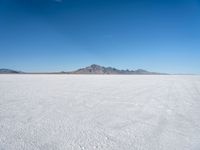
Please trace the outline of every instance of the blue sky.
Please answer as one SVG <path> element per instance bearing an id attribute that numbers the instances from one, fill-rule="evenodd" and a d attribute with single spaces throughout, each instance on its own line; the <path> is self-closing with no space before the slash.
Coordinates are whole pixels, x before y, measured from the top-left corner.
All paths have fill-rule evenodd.
<path id="1" fill-rule="evenodd" d="M 152 71 L 174 73 L 200 73 L 200 0 L 0 0 L 0 68 L 7 68 L 25 71 L 65 71 L 72 70 L 92 64 L 98 64 L 106 66 L 112 66 L 121 69 L 135 69 L 140 68 Z"/>

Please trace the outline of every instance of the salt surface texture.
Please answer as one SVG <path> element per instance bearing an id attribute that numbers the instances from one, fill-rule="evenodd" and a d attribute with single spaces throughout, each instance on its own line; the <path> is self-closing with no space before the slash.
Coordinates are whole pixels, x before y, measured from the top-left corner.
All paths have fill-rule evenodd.
<path id="1" fill-rule="evenodd" d="M 96 149 L 103 150 L 200 150 L 200 76 L 163 76 L 159 75 L 155 76 L 113 75 L 0 75 L 0 150 L 94 150 Z"/>

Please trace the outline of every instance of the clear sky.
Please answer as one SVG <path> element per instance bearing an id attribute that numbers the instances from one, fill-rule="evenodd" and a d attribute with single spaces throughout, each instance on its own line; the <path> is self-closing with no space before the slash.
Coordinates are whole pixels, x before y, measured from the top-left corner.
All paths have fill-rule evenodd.
<path id="1" fill-rule="evenodd" d="M 0 0 L 0 68 L 4 68 L 15 69 L 23 71 L 67 71 L 72 70 L 92 64 L 96 64 L 115 67 L 121 69 L 136 69 L 140 68 L 152 71 L 172 73 L 200 73 L 200 0 Z"/>

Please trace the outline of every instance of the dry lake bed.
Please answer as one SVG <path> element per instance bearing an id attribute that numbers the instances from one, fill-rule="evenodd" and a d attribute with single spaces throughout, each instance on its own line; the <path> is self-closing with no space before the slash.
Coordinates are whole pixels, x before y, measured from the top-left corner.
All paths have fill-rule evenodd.
<path id="1" fill-rule="evenodd" d="M 0 75 L 0 150 L 200 150 L 200 76 L 151 75 L 140 75 L 142 76 L 132 75 Z"/>

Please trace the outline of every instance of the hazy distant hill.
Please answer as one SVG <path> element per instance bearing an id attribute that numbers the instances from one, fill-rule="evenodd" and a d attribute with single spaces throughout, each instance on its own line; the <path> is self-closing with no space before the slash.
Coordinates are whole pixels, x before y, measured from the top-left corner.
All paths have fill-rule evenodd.
<path id="1" fill-rule="evenodd" d="M 22 73 L 22 72 L 9 69 L 0 69 L 0 74 L 15 74 Z"/>
<path id="2" fill-rule="evenodd" d="M 69 72 L 67 73 L 74 74 L 141 74 L 148 75 L 153 74 L 151 75 L 156 74 L 163 74 L 161 73 L 151 72 L 144 70 L 140 69 L 136 70 L 121 70 L 111 67 L 106 67 L 94 64 L 93 65 L 83 68 L 79 69 L 75 71 Z"/>

